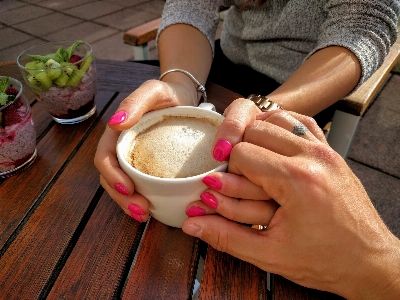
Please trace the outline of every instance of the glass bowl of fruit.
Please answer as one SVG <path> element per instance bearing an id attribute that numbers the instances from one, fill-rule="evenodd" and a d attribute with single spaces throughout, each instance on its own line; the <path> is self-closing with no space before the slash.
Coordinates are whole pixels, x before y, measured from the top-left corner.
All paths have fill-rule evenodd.
<path id="1" fill-rule="evenodd" d="M 55 121 L 61 124 L 73 124 L 86 120 L 95 113 L 96 109 L 94 98 L 97 90 L 96 77 L 96 68 L 92 48 L 89 44 L 83 41 L 63 41 L 61 42 L 51 42 L 31 47 L 20 54 L 17 59 L 17 63 L 26 83 L 35 94 L 37 98 L 51 115 Z"/>
<path id="2" fill-rule="evenodd" d="M 0 178 L 7 178 L 20 172 L 32 164 L 37 155 L 36 144 L 36 133 L 32 119 L 32 115 L 29 103 L 23 93 L 23 88 L 21 82 L 13 78 L 0 76 Z"/>

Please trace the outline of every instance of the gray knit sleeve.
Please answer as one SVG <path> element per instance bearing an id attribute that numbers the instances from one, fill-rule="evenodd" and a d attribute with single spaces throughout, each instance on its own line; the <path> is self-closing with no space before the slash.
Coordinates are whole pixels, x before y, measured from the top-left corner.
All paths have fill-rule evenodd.
<path id="1" fill-rule="evenodd" d="M 162 20 L 158 30 L 157 39 L 158 44 L 158 38 L 161 32 L 170 25 L 181 23 L 190 25 L 196 28 L 204 34 L 208 40 L 212 49 L 213 54 L 214 52 L 215 35 L 219 21 L 219 14 L 218 9 L 222 2 L 223 1 L 203 0 L 167 0 L 165 4 L 162 16 Z"/>
<path id="2" fill-rule="evenodd" d="M 336 45 L 345 47 L 354 53 L 360 62 L 362 69 L 362 73 L 360 81 L 354 90 L 356 89 L 366 80 L 381 66 L 391 47 L 397 38 L 397 23 L 400 12 L 400 0 L 388 0 L 384 1 L 372 0 L 331 0 L 325 6 L 328 16 L 321 29 L 316 48 L 308 54 L 307 58 L 318 50 L 328 46 Z"/>

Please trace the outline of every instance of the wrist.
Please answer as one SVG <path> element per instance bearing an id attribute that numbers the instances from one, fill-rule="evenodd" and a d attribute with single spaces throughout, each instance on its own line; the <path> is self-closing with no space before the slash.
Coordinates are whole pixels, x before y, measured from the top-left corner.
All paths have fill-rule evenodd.
<path id="1" fill-rule="evenodd" d="M 351 285 L 350 293 L 345 297 L 349 299 L 397 299 L 400 294 L 400 240 L 390 234 L 389 240 L 391 241 L 374 253 L 366 256 L 363 265 L 355 274 L 359 278 L 355 278 L 355 282 L 348 281 L 348 284 Z"/>
<path id="2" fill-rule="evenodd" d="M 168 70 L 164 72 L 160 75 L 159 80 L 161 80 L 169 75 L 170 79 L 167 80 L 173 82 L 177 80 L 176 84 L 177 83 L 182 85 L 186 87 L 189 93 L 191 94 L 194 106 L 197 106 L 202 96 L 205 103 L 207 100 L 207 96 L 205 87 L 189 72 L 185 70 L 178 68 L 174 68 Z M 174 77 L 173 77 L 169 74 L 174 74 Z M 191 81 L 192 85 L 188 82 Z M 186 77 L 182 77 L 183 74 Z"/>

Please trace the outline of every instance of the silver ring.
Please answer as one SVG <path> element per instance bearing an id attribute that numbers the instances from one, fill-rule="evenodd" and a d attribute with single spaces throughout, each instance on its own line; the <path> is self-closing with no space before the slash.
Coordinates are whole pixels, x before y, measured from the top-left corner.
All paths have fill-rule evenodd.
<path id="1" fill-rule="evenodd" d="M 308 128 L 303 124 L 299 122 L 298 121 L 298 125 L 297 123 L 293 128 L 292 133 L 298 136 L 302 136 L 306 134 L 308 132 Z"/>

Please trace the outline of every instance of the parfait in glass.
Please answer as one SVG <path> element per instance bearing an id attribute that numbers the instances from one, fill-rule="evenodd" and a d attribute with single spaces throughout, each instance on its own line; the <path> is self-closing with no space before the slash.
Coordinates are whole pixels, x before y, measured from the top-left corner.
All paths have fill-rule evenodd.
<path id="1" fill-rule="evenodd" d="M 0 76 L 0 178 L 6 178 L 16 174 L 25 169 L 32 164 L 35 159 L 37 154 L 36 145 L 36 133 L 32 119 L 32 115 L 29 103 L 23 93 L 23 88 L 21 82 L 13 78 Z"/>
<path id="2" fill-rule="evenodd" d="M 37 98 L 51 115 L 55 121 L 61 124 L 73 124 L 86 120 L 95 113 L 96 107 L 94 98 L 97 90 L 96 77 L 96 68 L 92 48 L 89 44 L 83 41 L 63 41 L 61 42 L 52 42 L 32 47 L 21 53 L 17 58 L 17 62 L 25 81 L 35 94 Z"/>

